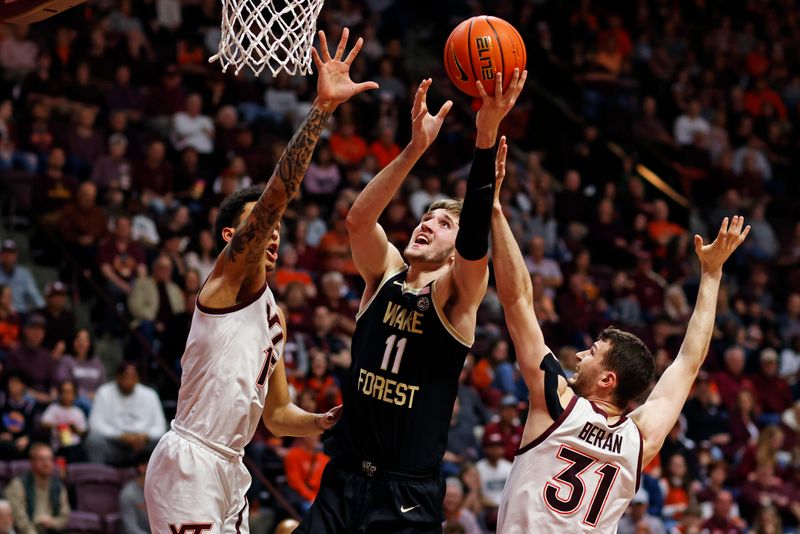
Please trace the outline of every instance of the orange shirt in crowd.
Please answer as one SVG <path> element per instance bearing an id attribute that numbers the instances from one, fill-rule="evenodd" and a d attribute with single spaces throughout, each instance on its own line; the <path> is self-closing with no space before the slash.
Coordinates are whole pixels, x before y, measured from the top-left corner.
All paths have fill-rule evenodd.
<path id="1" fill-rule="evenodd" d="M 366 141 L 361 137 L 356 135 L 346 138 L 338 133 L 336 133 L 331 136 L 329 144 L 332 152 L 339 162 L 346 165 L 358 165 L 368 155 L 368 147 Z"/>
<path id="2" fill-rule="evenodd" d="M 287 484 L 304 499 L 313 502 L 319 490 L 323 471 L 330 458 L 322 452 L 316 451 L 310 452 L 300 446 L 293 446 L 284 458 L 284 465 L 287 477 Z"/>
<path id="3" fill-rule="evenodd" d="M 388 146 L 379 141 L 374 141 L 370 146 L 370 153 L 376 158 L 381 169 L 385 167 L 400 154 L 401 150 L 399 146 L 395 142 Z"/>

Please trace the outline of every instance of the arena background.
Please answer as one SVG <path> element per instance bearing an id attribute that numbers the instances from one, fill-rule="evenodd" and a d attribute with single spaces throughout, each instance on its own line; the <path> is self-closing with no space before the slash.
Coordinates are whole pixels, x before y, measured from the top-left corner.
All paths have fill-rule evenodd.
<path id="1" fill-rule="evenodd" d="M 339 402 L 338 378 L 349 363 L 349 341 L 361 286 L 349 253 L 343 218 L 357 193 L 409 140 L 410 99 L 421 78 L 433 77 L 429 100 L 435 110 L 448 97 L 456 101 L 437 140 L 411 174 L 381 220 L 393 243 L 404 246 L 421 210 L 441 195 L 462 195 L 473 143 L 474 123 L 470 102 L 448 82 L 441 60 L 444 41 L 455 24 L 474 14 L 493 14 L 514 23 L 527 42 L 529 79 L 524 93 L 502 127 L 511 145 L 503 202 L 533 277 L 536 307 L 546 338 L 567 369 L 600 329 L 613 323 L 645 338 L 663 371 L 678 351 L 699 283 L 691 235 L 711 236 L 724 216 L 743 213 L 752 227 L 750 238 L 726 265 L 710 352 L 683 415 L 651 466 L 619 532 L 796 532 L 800 515 L 800 214 L 797 132 L 800 125 L 800 9 L 793 0 L 459 1 L 327 0 L 317 24 L 335 41 L 345 25 L 366 42 L 352 70 L 355 81 L 376 80 L 382 87 L 339 107 L 315 153 L 298 198 L 284 216 L 280 266 L 269 281 L 288 317 L 287 371 L 298 405 L 321 412 Z M 80 463 L 97 455 L 95 444 L 112 428 L 130 423 L 157 437 L 174 412 L 181 355 L 198 288 L 215 260 L 210 230 L 220 199 L 243 186 L 263 183 L 314 95 L 315 78 L 222 73 L 206 60 L 217 48 L 220 14 L 216 0 L 94 0 L 31 27 L 0 26 L 0 361 L 4 378 L 0 401 L 0 486 L 26 471 L 29 443 L 52 442 L 72 510 L 59 524 L 71 532 L 145 532 L 122 527 L 142 515 L 133 453 L 112 468 Z M 514 363 L 497 298 L 491 286 L 479 313 L 477 340 L 464 372 L 442 472 L 451 479 L 445 505 L 449 532 L 490 532 L 506 463 L 488 463 L 484 455 L 500 448 L 509 461 L 519 441 L 527 393 Z M 279 520 L 304 513 L 325 462 L 317 440 L 274 439 L 262 428 L 246 451 L 255 479 L 250 495 L 252 532 L 271 532 Z M 122 368 L 121 380 L 135 380 L 133 370 L 119 362 L 132 362 L 161 405 L 143 405 L 132 423 L 114 416 L 115 403 L 91 406 L 96 391 Z M 55 414 L 71 413 L 63 380 L 77 381 L 79 411 L 88 416 L 88 434 L 69 426 L 46 427 Z"/>

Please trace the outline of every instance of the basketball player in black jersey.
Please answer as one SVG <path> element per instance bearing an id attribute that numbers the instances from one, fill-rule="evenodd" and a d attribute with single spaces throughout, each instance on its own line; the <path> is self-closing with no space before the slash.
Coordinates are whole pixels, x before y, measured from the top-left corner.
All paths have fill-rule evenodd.
<path id="1" fill-rule="evenodd" d="M 475 151 L 464 201 L 436 201 L 422 218 L 403 254 L 389 243 L 378 219 L 415 163 L 434 140 L 452 103 L 447 101 L 436 115 L 429 115 L 425 97 L 432 80 L 424 80 L 418 88 L 412 111 L 412 140 L 402 153 L 375 177 L 356 200 L 346 219 L 354 262 L 366 283 L 352 344 L 352 365 L 343 387 L 344 406 L 342 419 L 326 439 L 326 450 L 333 458 L 323 474 L 321 489 L 308 517 L 296 532 L 321 533 L 368 533 L 441 532 L 443 489 L 439 474 L 460 374 L 468 350 L 473 343 L 477 309 L 485 293 L 488 279 L 487 256 L 494 182 L 494 162 L 499 124 L 514 104 L 523 87 L 527 73 L 516 71 L 504 95 L 500 75 L 492 98 L 482 91 L 482 106 L 476 117 L 477 134 Z"/>

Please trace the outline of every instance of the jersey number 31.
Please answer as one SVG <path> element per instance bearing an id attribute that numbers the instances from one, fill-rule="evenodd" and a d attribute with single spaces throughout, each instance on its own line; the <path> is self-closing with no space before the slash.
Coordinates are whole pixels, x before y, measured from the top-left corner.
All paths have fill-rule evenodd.
<path id="1" fill-rule="evenodd" d="M 546 504 L 552 510 L 561 515 L 572 515 L 581 507 L 587 488 L 581 475 L 599 462 L 596 459 L 576 450 L 562 445 L 556 456 L 560 460 L 569 464 L 559 474 L 546 483 L 543 496 Z M 619 467 L 609 463 L 604 463 L 593 472 L 599 475 L 599 479 L 590 502 L 590 506 L 583 519 L 583 523 L 593 527 L 597 525 L 613 484 L 619 471 Z M 559 498 L 559 493 L 562 488 L 567 488 L 568 494 L 566 499 Z"/>

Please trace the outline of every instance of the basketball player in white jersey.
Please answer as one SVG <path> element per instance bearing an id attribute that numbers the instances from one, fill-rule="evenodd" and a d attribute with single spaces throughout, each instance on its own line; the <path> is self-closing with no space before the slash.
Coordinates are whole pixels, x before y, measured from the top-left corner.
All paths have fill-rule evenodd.
<path id="1" fill-rule="evenodd" d="M 715 241 L 707 246 L 699 235 L 693 239 L 702 271 L 697 301 L 679 354 L 658 381 L 645 403 L 626 416 L 625 407 L 647 389 L 654 376 L 654 359 L 644 344 L 635 335 L 612 328 L 605 329 L 589 350 L 577 353 L 577 372 L 567 381 L 544 339 L 534 312 L 530 276 L 496 195 L 492 220 L 492 248 L 497 288 L 521 372 L 530 392 L 530 407 L 522 441 L 506 483 L 499 512 L 497 533 L 504 534 L 541 533 L 615 533 L 620 519 L 637 490 L 642 467 L 657 455 L 668 432 L 673 428 L 707 352 L 712 333 L 723 264 L 749 233 L 742 217 L 725 218 Z M 505 172 L 505 147 L 500 148 L 497 161 L 498 191 Z"/>
<path id="2" fill-rule="evenodd" d="M 223 201 L 216 224 L 218 243 L 223 249 L 209 278 L 200 291 L 182 363 L 183 370 L 176 417 L 153 453 L 144 485 L 151 531 L 155 533 L 194 534 L 248 532 L 248 507 L 245 496 L 252 479 L 242 463 L 243 449 L 251 439 L 261 418 L 273 434 L 299 436 L 319 434 L 337 422 L 340 406 L 324 414 L 307 413 L 290 402 L 282 355 L 285 336 L 285 321 L 266 282 L 267 272 L 276 266 L 281 216 L 297 190 L 323 127 L 336 106 L 358 93 L 378 86 L 373 82 L 353 83 L 348 72 L 363 43 L 360 37 L 348 56 L 343 60 L 349 30 L 344 30 L 334 58 L 330 58 L 324 33 L 320 32 L 320 52 L 311 51 L 319 73 L 316 99 L 308 117 L 290 141 L 264 191 L 242 190 Z"/>

